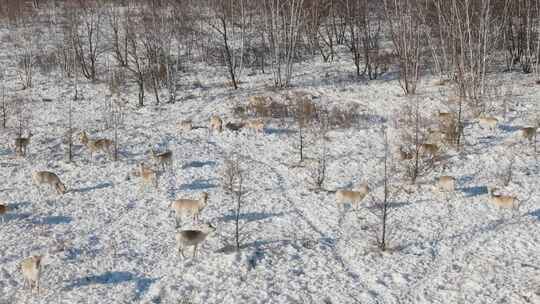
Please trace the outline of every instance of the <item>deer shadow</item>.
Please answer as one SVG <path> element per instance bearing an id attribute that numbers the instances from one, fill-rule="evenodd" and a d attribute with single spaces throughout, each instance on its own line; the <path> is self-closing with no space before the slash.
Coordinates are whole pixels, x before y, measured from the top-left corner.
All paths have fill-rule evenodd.
<path id="1" fill-rule="evenodd" d="M 3 215 L 0 215 L 0 224 L 4 223 L 7 223 L 11 221 L 22 220 L 29 218 L 32 214 L 30 213 L 11 213 L 9 212 Z"/>
<path id="2" fill-rule="evenodd" d="M 460 189 L 465 195 L 465 197 L 473 197 L 482 195 L 487 194 L 489 193 L 488 188 L 485 186 L 473 186 L 471 187 L 465 187 Z"/>
<path id="3" fill-rule="evenodd" d="M 281 217 L 285 215 L 285 213 L 284 212 L 276 213 L 254 212 L 249 212 L 251 213 L 243 213 L 239 215 L 239 220 L 241 220 L 245 222 L 249 222 L 258 221 L 270 218 L 277 217 Z M 235 214 L 232 214 L 224 216 L 218 218 L 218 221 L 224 221 L 224 222 L 237 220 L 236 219 L 236 215 Z"/>
<path id="4" fill-rule="evenodd" d="M 203 190 L 212 188 L 216 188 L 218 186 L 210 182 L 214 179 L 208 179 L 204 180 L 202 179 L 198 179 L 200 180 L 195 180 L 188 184 L 183 184 L 179 186 L 176 190 L 180 191 L 189 190 Z"/>
<path id="5" fill-rule="evenodd" d="M 31 222 L 36 225 L 52 225 L 67 224 L 71 223 L 73 219 L 71 217 L 63 216 L 46 216 L 46 217 L 34 219 Z"/>
<path id="6" fill-rule="evenodd" d="M 505 132 L 511 133 L 519 131 L 522 127 L 520 126 L 515 126 L 509 125 L 501 124 L 497 126 L 497 128 Z"/>
<path id="7" fill-rule="evenodd" d="M 192 161 L 182 166 L 182 169 L 195 168 L 201 168 L 205 166 L 209 166 L 213 167 L 216 166 L 216 162 L 214 161 Z"/>
<path id="8" fill-rule="evenodd" d="M 109 188 L 113 186 L 113 183 L 109 181 L 106 182 L 102 183 L 101 183 L 94 186 L 85 187 L 76 189 L 73 189 L 69 192 L 78 193 L 83 193 L 90 192 L 94 190 L 104 189 L 105 188 Z"/>
<path id="9" fill-rule="evenodd" d="M 529 212 L 528 215 L 532 216 L 532 217 L 536 218 L 537 221 L 540 221 L 540 209 L 537 209 L 537 210 Z"/>
<path id="10" fill-rule="evenodd" d="M 135 282 L 135 289 L 138 300 L 142 296 L 157 279 L 153 278 L 140 277 L 130 272 L 120 271 L 115 271 L 111 272 L 109 271 L 99 275 L 94 275 L 78 278 L 76 279 L 70 284 L 64 288 L 65 291 L 69 291 L 76 288 L 80 288 L 92 285 L 111 285 L 120 284 L 128 282 Z"/>
<path id="11" fill-rule="evenodd" d="M 265 128 L 264 132 L 266 133 L 264 134 L 275 135 L 290 135 L 298 133 L 296 132 L 298 131 L 288 129 L 280 128 Z"/>
<path id="12" fill-rule="evenodd" d="M 24 208 L 30 206 L 31 203 L 28 201 L 23 201 L 25 202 L 10 203 L 8 207 L 9 207 L 10 210 L 18 210 L 22 208 Z"/>

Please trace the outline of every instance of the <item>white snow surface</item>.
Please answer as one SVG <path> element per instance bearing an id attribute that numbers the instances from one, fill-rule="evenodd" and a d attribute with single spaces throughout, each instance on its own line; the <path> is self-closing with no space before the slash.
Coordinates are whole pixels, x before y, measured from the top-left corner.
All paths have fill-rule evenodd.
<path id="1" fill-rule="evenodd" d="M 191 118 L 196 126 L 207 126 L 211 115 L 218 114 L 226 121 L 235 120 L 231 109 L 238 104 L 246 104 L 248 96 L 262 94 L 279 98 L 284 92 L 271 90 L 271 74 L 244 75 L 239 91 L 225 86 L 225 68 L 197 66 L 182 75 L 179 102 L 156 106 L 149 91 L 145 107 L 136 110 L 136 90 L 131 91 L 125 125 L 120 131 L 121 157 L 116 163 L 99 154 L 93 161 L 77 139 L 74 163 L 66 162 L 63 139 L 67 124 L 66 106 L 72 95 L 72 84 L 52 78 L 36 78 L 36 87 L 22 94 L 31 94 L 31 128 L 33 135 L 27 159 L 13 156 L 13 129 L 0 131 L 3 144 L 0 150 L 1 199 L 11 207 L 0 227 L 0 303 L 499 303 L 540 303 L 540 240 L 539 165 L 532 148 L 518 138 L 518 127 L 527 125 L 537 110 L 538 90 L 531 77 L 520 74 L 499 74 L 501 84 L 514 87 L 508 114 L 493 134 L 471 122 L 465 130 L 467 144 L 462 152 L 447 149 L 445 169 L 438 167 L 412 186 L 401 180 L 405 190 L 392 198 L 389 251 L 376 250 L 368 228 L 375 221 L 367 207 L 339 212 L 333 193 L 310 191 L 308 168 L 295 166 L 298 160 L 296 126 L 270 121 L 263 135 L 247 131 L 214 133 L 205 128 L 180 133 L 175 123 Z M 309 62 L 296 70 L 305 72 L 295 75 L 293 89 L 310 92 L 317 103 L 331 105 L 359 104 L 364 121 L 349 129 L 337 129 L 330 131 L 327 189 L 334 190 L 367 181 L 372 189 L 371 197 L 381 197 L 383 142 L 380 129 L 386 120 L 393 150 L 396 146 L 397 133 L 392 122 L 407 99 L 402 93 L 394 74 L 369 82 L 352 79 L 353 68 L 345 57 L 338 63 Z M 210 193 L 209 206 L 201 213 L 201 222 L 210 222 L 218 228 L 200 247 L 196 258 L 191 258 L 191 247 L 185 260 L 175 252 L 175 225 L 169 205 L 172 198 L 198 198 L 202 190 Z M 222 188 L 220 176 L 227 154 L 234 151 L 242 155 L 247 193 L 241 215 L 241 251 L 228 250 L 234 243 L 233 202 Z M 102 110 L 106 97 L 106 85 L 81 81 L 82 99 L 74 103 L 75 128 L 88 131 L 92 137 L 112 137 L 112 130 L 102 130 Z M 149 147 L 172 150 L 174 157 L 174 171 L 161 176 L 158 189 L 139 190 L 139 177 L 133 175 L 138 161 L 149 161 Z M 40 295 L 25 289 L 18 264 L 23 258 L 34 254 L 45 254 Z M 423 112 L 428 116 L 447 109 L 439 88 L 427 77 L 418 87 Z M 31 173 L 36 170 L 56 171 L 70 191 L 60 196 L 44 186 L 41 192 L 31 183 Z M 518 211 L 500 210 L 489 203 L 486 187 L 498 185 L 501 192 L 518 195 L 521 205 Z M 434 191 L 435 179 L 443 173 L 457 177 L 457 191 L 450 193 Z M 512 180 L 508 187 L 501 187 L 498 178 L 514 152 L 516 156 Z M 192 226 L 191 220 L 184 219 L 183 228 Z M 307 148 L 307 156 L 313 156 L 313 149 Z M 501 100 L 490 101 L 500 108 Z M 42 102 L 42 98 L 51 98 L 53 102 Z M 13 77 L 12 88 L 19 88 Z"/>

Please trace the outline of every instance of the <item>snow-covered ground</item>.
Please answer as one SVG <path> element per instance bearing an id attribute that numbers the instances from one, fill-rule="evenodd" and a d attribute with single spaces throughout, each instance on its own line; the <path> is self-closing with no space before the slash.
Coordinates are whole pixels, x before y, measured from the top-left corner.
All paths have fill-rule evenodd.
<path id="1" fill-rule="evenodd" d="M 212 115 L 219 114 L 226 121 L 236 120 L 231 111 L 236 104 L 246 104 L 249 96 L 261 94 L 279 98 L 285 93 L 270 90 L 271 74 L 245 76 L 239 91 L 225 87 L 225 69 L 197 65 L 182 76 L 181 102 L 155 106 L 149 93 L 146 107 L 135 110 L 136 90 L 131 93 L 124 127 L 120 131 L 121 159 L 115 163 L 101 155 L 92 160 L 77 140 L 74 163 L 66 163 L 63 139 L 67 124 L 67 101 L 72 93 L 71 84 L 52 78 L 37 78 L 30 105 L 32 138 L 28 158 L 15 158 L 12 146 L 14 130 L 0 130 L 1 199 L 11 207 L 0 227 L 0 303 L 435 303 L 540 303 L 540 240 L 539 165 L 532 148 L 518 138 L 519 127 L 530 124 L 539 95 L 532 78 L 521 74 L 499 74 L 501 83 L 513 87 L 510 111 L 494 133 L 483 129 L 473 122 L 464 129 L 467 143 L 463 151 L 445 150 L 446 164 L 420 179 L 415 187 L 403 183 L 407 189 L 392 198 L 390 250 L 383 253 L 375 248 L 370 228 L 374 223 L 369 209 L 338 211 L 333 193 L 311 191 L 308 168 L 294 165 L 298 162 L 296 126 L 270 121 L 264 134 L 243 131 L 238 134 L 227 130 L 218 135 L 203 127 L 181 134 L 175 124 L 191 118 L 196 126 L 207 126 Z M 372 189 L 371 196 L 381 196 L 383 142 L 380 129 L 386 121 L 393 150 L 399 140 L 393 122 L 406 101 L 394 74 L 369 83 L 352 79 L 353 68 L 344 54 L 340 63 L 307 62 L 298 69 L 293 89 L 311 92 L 316 103 L 330 105 L 358 104 L 364 120 L 352 128 L 329 131 L 329 158 L 326 189 L 333 190 L 367 181 Z M 218 230 L 204 242 L 196 258 L 183 259 L 175 252 L 174 219 L 168 206 L 172 198 L 197 197 L 203 191 L 210 192 L 209 206 L 201 213 L 201 222 L 211 222 Z M 220 176 L 226 156 L 233 151 L 242 155 L 247 193 L 241 216 L 242 251 L 227 250 L 234 242 L 233 204 L 222 188 Z M 83 99 L 74 103 L 75 128 L 88 131 L 92 137 L 113 137 L 110 130 L 102 131 L 106 84 L 81 83 Z M 134 173 L 138 162 L 149 161 L 149 148 L 171 149 L 174 156 L 174 171 L 160 177 L 159 189 L 139 190 L 140 180 Z M 45 254 L 41 294 L 37 296 L 25 289 L 18 265 L 23 258 L 36 254 Z M 449 88 L 434 86 L 428 77 L 419 85 L 419 97 L 425 116 L 446 110 L 440 90 Z M 70 190 L 62 197 L 43 187 L 41 194 L 31 181 L 31 173 L 36 170 L 56 171 Z M 522 203 L 518 211 L 500 210 L 489 203 L 486 187 L 497 185 L 502 192 L 516 195 Z M 443 173 L 457 177 L 457 191 L 450 193 L 434 191 L 435 179 Z M 500 187 L 500 175 L 515 153 L 512 181 L 508 187 Z M 499 109 L 502 100 L 491 100 Z M 17 87 L 14 77 L 7 84 Z"/>

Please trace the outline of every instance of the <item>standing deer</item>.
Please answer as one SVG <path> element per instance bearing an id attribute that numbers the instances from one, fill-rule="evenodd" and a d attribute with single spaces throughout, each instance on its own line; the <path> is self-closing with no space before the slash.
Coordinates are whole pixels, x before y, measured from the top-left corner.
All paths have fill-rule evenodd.
<path id="1" fill-rule="evenodd" d="M 4 204 L 0 204 L 0 215 L 2 218 L 2 225 L 4 222 L 4 214 L 7 213 L 8 209 L 8 206 Z"/>
<path id="2" fill-rule="evenodd" d="M 222 132 L 223 126 L 223 122 L 221 118 L 219 116 L 215 115 L 211 117 L 210 126 L 210 130 L 214 131 L 218 131 L 220 133 Z"/>
<path id="3" fill-rule="evenodd" d="M 112 155 L 113 141 L 109 139 L 89 139 L 85 131 L 81 132 L 81 133 L 79 138 L 82 144 L 88 149 L 90 154 L 90 158 L 93 159 L 93 153 L 95 152 L 99 152 L 101 151 L 106 153 L 110 156 Z"/>
<path id="4" fill-rule="evenodd" d="M 454 177 L 450 176 L 440 176 L 438 182 L 438 186 L 441 191 L 450 192 L 455 190 L 456 179 Z"/>
<path id="5" fill-rule="evenodd" d="M 207 206 L 208 198 L 209 196 L 207 192 L 202 192 L 200 200 L 188 199 L 183 199 L 185 198 L 178 199 L 171 203 L 171 207 L 175 212 L 175 217 L 177 226 L 178 226 L 179 220 L 183 215 L 193 215 L 193 220 L 197 219 L 198 221 L 200 212 Z"/>
<path id="6" fill-rule="evenodd" d="M 15 144 L 14 142 L 15 147 L 16 155 L 25 157 L 27 155 L 28 149 L 28 145 L 30 144 L 30 140 L 33 135 L 34 134 L 30 133 L 29 132 L 28 137 L 25 138 L 21 137 L 15 138 Z"/>
<path id="7" fill-rule="evenodd" d="M 494 117 L 490 116 L 483 116 L 485 117 L 480 117 L 478 120 L 479 125 L 484 129 L 489 129 L 490 131 L 494 131 L 496 128 L 498 123 L 498 119 Z"/>
<path id="8" fill-rule="evenodd" d="M 185 257 L 184 252 L 184 248 L 190 246 L 194 246 L 193 254 L 193 258 L 195 258 L 198 245 L 202 243 L 206 238 L 210 234 L 214 232 L 216 228 L 209 224 L 207 224 L 200 230 L 183 230 L 176 232 L 177 250 L 181 254 L 184 259 Z"/>
<path id="9" fill-rule="evenodd" d="M 356 210 L 359 204 L 368 194 L 370 190 L 368 184 L 363 182 L 357 190 L 336 190 L 336 199 L 338 206 L 338 208 L 343 206 L 344 203 L 350 203 Z"/>
<path id="10" fill-rule="evenodd" d="M 172 155 L 173 157 L 172 151 L 158 152 L 153 149 L 151 149 L 152 157 L 156 166 L 157 167 L 161 166 L 161 168 L 163 172 L 165 171 L 165 167 L 168 167 L 172 172 L 173 166 L 173 160 Z"/>
<path id="11" fill-rule="evenodd" d="M 532 143 L 536 141 L 537 129 L 536 127 L 525 127 L 521 129 L 521 133 L 522 137 Z"/>
<path id="12" fill-rule="evenodd" d="M 491 188 L 489 189 L 490 199 L 491 203 L 502 209 L 513 209 L 518 207 L 516 197 L 507 195 L 494 194 L 494 192 L 498 190 L 495 188 Z"/>
<path id="13" fill-rule="evenodd" d="M 39 255 L 37 256 L 32 256 L 25 259 L 21 261 L 20 265 L 21 271 L 23 275 L 25 284 L 28 284 L 31 291 L 33 291 L 33 286 L 35 286 L 39 295 L 40 280 L 42 261 L 43 256 Z"/>
<path id="14" fill-rule="evenodd" d="M 145 186 L 150 185 L 154 186 L 157 190 L 158 186 L 158 172 L 148 167 L 143 163 L 139 163 L 139 174 L 142 180 L 141 185 L 139 189 L 140 192 L 144 190 Z"/>

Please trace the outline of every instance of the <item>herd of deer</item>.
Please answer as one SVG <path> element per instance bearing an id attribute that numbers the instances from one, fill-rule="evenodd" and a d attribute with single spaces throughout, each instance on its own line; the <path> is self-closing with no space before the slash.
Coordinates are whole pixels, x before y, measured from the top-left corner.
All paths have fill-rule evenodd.
<path id="1" fill-rule="evenodd" d="M 456 119 L 453 113 L 438 112 L 439 124 L 439 130 L 428 129 L 427 143 L 419 144 L 418 153 L 430 157 L 434 157 L 439 150 L 439 146 L 447 135 L 442 129 L 448 129 Z M 489 200 L 494 205 L 500 208 L 511 209 L 518 207 L 518 201 L 516 196 L 496 194 L 497 188 L 488 187 Z M 499 123 L 498 118 L 491 116 L 482 116 L 477 119 L 478 124 L 482 129 L 486 129 L 492 132 L 495 131 Z M 454 191 L 456 186 L 456 179 L 451 176 L 444 175 L 439 177 L 438 182 L 438 188 L 443 191 Z M 537 127 L 522 127 L 519 131 L 520 136 L 532 144 L 536 145 Z M 412 160 L 415 153 L 405 150 L 402 145 L 398 150 L 401 160 Z"/>
<path id="2" fill-rule="evenodd" d="M 151 148 L 151 157 L 155 163 L 155 168 L 142 162 L 138 164 L 138 169 L 136 173 L 141 179 L 141 191 L 147 186 L 158 187 L 158 178 L 161 168 L 164 172 L 166 168 L 173 170 L 173 156 L 172 151 L 158 152 Z M 208 235 L 217 229 L 208 223 L 203 225 L 198 229 L 185 229 L 176 231 L 177 252 L 184 257 L 184 248 L 193 246 L 193 257 L 195 257 L 198 245 L 202 243 Z M 199 219 L 199 215 L 208 203 L 209 193 L 203 192 L 199 200 L 182 198 L 171 202 L 170 207 L 175 213 L 176 225 L 178 229 L 180 220 L 183 216 L 192 216 L 194 221 Z M 35 255 L 24 259 L 20 263 L 20 268 L 25 281 L 31 290 L 37 289 L 39 294 L 39 284 L 43 255 Z M 55 190 L 57 194 L 65 194 L 67 190 L 65 185 L 56 173 L 48 171 L 34 171 L 32 175 L 32 180 L 41 194 L 41 185 L 47 185 Z M 91 139 L 84 130 L 79 136 L 80 143 L 89 151 L 91 161 L 95 153 L 105 153 L 111 157 L 114 145 L 113 141 L 105 138 L 99 139 Z M 224 126 L 233 131 L 237 131 L 242 128 L 252 129 L 259 132 L 264 132 L 264 123 L 260 120 L 238 123 L 228 123 Z M 26 156 L 32 135 L 30 132 L 27 137 L 20 136 L 15 139 L 14 147 L 17 156 Z M 220 133 L 223 131 L 223 120 L 215 114 L 210 120 L 209 130 Z M 178 127 L 179 131 L 189 131 L 194 128 L 191 120 L 179 122 Z M 8 205 L 0 203 L 0 215 L 4 224 L 4 216 L 8 211 Z"/>
<path id="3" fill-rule="evenodd" d="M 159 168 L 164 171 L 167 167 L 172 171 L 173 163 L 173 156 L 172 151 L 158 152 L 152 149 L 151 156 L 154 161 L 155 169 L 143 162 L 139 163 L 137 172 L 141 179 L 141 191 L 146 186 L 158 187 Z M 171 202 L 169 206 L 175 213 L 176 226 L 178 229 L 180 219 L 188 215 L 198 222 L 200 213 L 208 205 L 209 193 L 203 192 L 198 200 L 182 198 Z M 210 233 L 214 232 L 216 228 L 209 224 L 204 224 L 200 229 L 176 230 L 176 251 L 184 257 L 184 247 L 193 247 L 193 257 L 195 257 L 198 245 L 202 243 Z M 39 281 L 43 256 L 38 255 L 25 258 L 19 265 L 25 281 L 31 289 L 36 288 L 39 294 Z M 349 204 L 356 209 L 360 203 L 369 194 L 370 189 L 367 183 L 362 183 L 354 190 L 337 190 L 335 196 L 338 208 L 342 209 L 344 204 Z M 37 171 L 32 173 L 32 180 L 41 193 L 40 185 L 47 185 L 51 187 L 59 194 L 67 193 L 66 187 L 55 173 L 47 171 Z M 80 142 L 89 150 L 91 160 L 94 153 L 106 153 L 110 155 L 113 148 L 113 141 L 108 139 L 90 139 L 85 132 L 81 132 L 79 138 Z M 439 145 L 435 142 L 445 136 L 444 132 L 436 130 L 429 130 L 431 142 L 421 144 L 418 152 L 433 157 L 439 152 Z M 495 205 L 502 208 L 516 208 L 517 197 L 495 194 L 495 189 L 489 189 L 490 201 Z M 263 132 L 265 124 L 260 120 L 256 120 L 245 123 L 227 123 L 226 127 L 234 131 L 244 127 Z M 28 137 L 15 139 L 15 150 L 17 155 L 26 156 L 32 134 L 29 133 Z M 454 191 L 456 187 L 456 179 L 451 176 L 441 176 L 438 180 L 438 188 L 443 191 Z M 480 117 L 478 122 L 482 128 L 495 130 L 499 121 L 493 117 Z M 213 131 L 222 132 L 223 128 L 223 120 L 218 116 L 211 116 L 209 129 Z M 536 140 L 537 129 L 533 127 L 526 127 L 521 129 L 522 137 L 532 142 Z M 194 128 L 191 120 L 179 122 L 178 127 L 181 131 L 188 131 Z M 438 113 L 441 125 L 447 124 L 450 120 L 454 119 L 451 113 Z M 410 160 L 415 156 L 401 147 L 398 152 L 402 160 Z M 4 223 L 3 215 L 8 211 L 8 206 L 0 203 L 0 214 Z"/>

